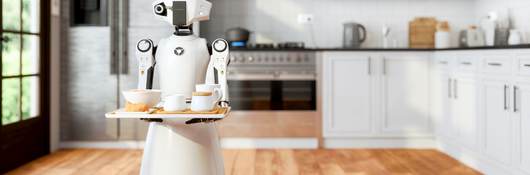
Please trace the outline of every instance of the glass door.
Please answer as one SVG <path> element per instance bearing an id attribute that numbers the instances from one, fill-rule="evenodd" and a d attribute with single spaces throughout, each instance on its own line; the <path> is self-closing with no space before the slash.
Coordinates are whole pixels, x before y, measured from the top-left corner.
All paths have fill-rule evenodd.
<path id="1" fill-rule="evenodd" d="M 0 151 L 0 174 L 36 158 L 49 152 L 49 117 L 47 111 L 49 107 L 47 94 L 48 80 L 47 68 L 45 67 L 47 60 L 47 49 L 44 42 L 47 41 L 47 30 L 48 26 L 45 26 L 49 20 L 47 15 L 47 1 L 41 2 L 38 0 L 2 0 L 1 7 L 1 27 L 0 31 L 1 39 L 1 90 Z"/>

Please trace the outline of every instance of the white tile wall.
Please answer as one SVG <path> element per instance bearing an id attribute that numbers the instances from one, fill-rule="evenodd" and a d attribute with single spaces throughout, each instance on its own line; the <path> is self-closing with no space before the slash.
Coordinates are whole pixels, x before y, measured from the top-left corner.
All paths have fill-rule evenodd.
<path id="1" fill-rule="evenodd" d="M 212 0 L 214 6 L 212 12 L 211 20 L 201 25 L 201 34 L 211 40 L 217 37 L 222 37 L 225 30 L 232 27 L 241 26 L 254 31 L 251 41 L 262 42 L 303 41 L 310 46 L 329 47 L 340 47 L 342 43 L 342 23 L 350 21 L 361 23 L 368 29 L 368 38 L 362 47 L 379 47 L 382 43 L 381 27 L 386 23 L 392 28 L 392 36 L 397 42 L 399 46 L 408 46 L 408 22 L 417 16 L 431 16 L 450 21 L 454 34 L 453 42 L 456 46 L 456 32 L 475 22 L 475 13 L 473 9 L 476 0 Z M 297 15 L 301 13 L 314 14 L 314 20 L 312 25 L 297 24 Z M 314 34 L 315 44 L 311 39 Z"/>

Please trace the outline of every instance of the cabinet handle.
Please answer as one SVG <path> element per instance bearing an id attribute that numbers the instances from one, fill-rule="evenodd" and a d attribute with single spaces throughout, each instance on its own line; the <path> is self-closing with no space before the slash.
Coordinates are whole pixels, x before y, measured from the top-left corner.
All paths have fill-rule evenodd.
<path id="1" fill-rule="evenodd" d="M 513 104 L 514 112 L 518 112 L 519 111 L 517 107 L 518 92 L 519 88 L 516 86 L 514 86 L 513 99 L 514 97 Z"/>
<path id="2" fill-rule="evenodd" d="M 452 82 L 452 80 L 450 77 L 448 80 L 448 98 L 452 98 L 452 84 L 451 86 Z"/>
<path id="3" fill-rule="evenodd" d="M 502 66 L 502 64 L 500 63 L 488 63 L 488 65 L 493 66 Z"/>
<path id="4" fill-rule="evenodd" d="M 446 61 L 439 61 L 439 64 L 442 64 L 447 65 L 449 63 Z"/>
<path id="5" fill-rule="evenodd" d="M 509 87 L 510 86 L 506 85 L 504 87 L 504 109 L 507 110 L 509 109 L 507 96 L 508 96 L 507 94 Z"/>
<path id="6" fill-rule="evenodd" d="M 470 62 L 461 62 L 462 65 L 472 65 L 472 63 Z"/>
<path id="7" fill-rule="evenodd" d="M 454 92 L 453 95 L 454 99 L 458 99 L 458 80 L 456 79 L 454 79 L 453 88 Z"/>
<path id="8" fill-rule="evenodd" d="M 386 65 L 387 60 L 384 56 L 383 58 L 383 75 L 386 75 L 387 73 L 387 69 L 386 71 L 387 66 Z"/>
<path id="9" fill-rule="evenodd" d="M 530 64 L 524 64 L 525 67 L 530 67 Z"/>
<path id="10" fill-rule="evenodd" d="M 371 75 L 371 71 L 372 73 L 371 69 L 371 65 L 372 59 L 369 55 L 368 60 L 368 75 Z"/>
<path id="11" fill-rule="evenodd" d="M 118 72 L 119 67 L 118 66 L 118 60 L 117 51 L 113 51 L 111 52 L 110 63 L 110 74 L 112 75 L 116 75 Z"/>
<path id="12" fill-rule="evenodd" d="M 121 60 L 121 74 L 125 75 L 129 74 L 129 65 L 128 44 L 129 32 L 127 28 L 129 25 L 129 15 L 119 15 L 120 31 L 121 36 L 119 41 L 121 46 L 120 50 L 122 51 Z M 120 10 L 119 10 L 121 14 L 129 14 L 129 0 L 123 0 L 119 2 L 118 1 L 120 8 L 119 6 Z"/>

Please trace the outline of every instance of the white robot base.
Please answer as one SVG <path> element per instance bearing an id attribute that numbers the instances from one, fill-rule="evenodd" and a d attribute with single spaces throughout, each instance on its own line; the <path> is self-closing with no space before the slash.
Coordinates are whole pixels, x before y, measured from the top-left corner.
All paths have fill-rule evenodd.
<path id="1" fill-rule="evenodd" d="M 134 112 L 124 112 L 122 108 L 105 114 L 106 118 L 118 119 L 141 119 L 150 122 L 143 154 L 140 174 L 145 175 L 224 175 L 224 167 L 220 144 L 215 121 L 222 119 L 229 114 L 230 108 L 228 107 L 223 114 L 161 114 Z"/>
<path id="2" fill-rule="evenodd" d="M 187 175 L 224 175 L 224 164 L 218 137 L 216 127 L 214 122 L 204 123 L 198 123 L 189 125 L 179 122 L 166 122 L 166 119 L 163 123 L 155 122 L 150 123 L 143 155 L 140 174 L 145 175 L 174 175 L 178 174 Z"/>

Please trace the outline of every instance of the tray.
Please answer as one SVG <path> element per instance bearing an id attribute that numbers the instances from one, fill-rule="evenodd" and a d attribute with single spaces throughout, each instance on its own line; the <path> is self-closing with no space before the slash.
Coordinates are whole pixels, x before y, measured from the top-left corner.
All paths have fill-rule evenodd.
<path id="1" fill-rule="evenodd" d="M 105 114 L 105 118 L 120 118 L 143 119 L 221 119 L 228 115 L 230 111 L 231 107 L 224 107 L 218 109 L 216 113 L 210 112 L 191 113 L 186 111 L 182 112 L 176 112 L 172 113 L 156 110 L 151 111 L 147 112 L 123 112 L 123 109 L 119 109 Z"/>

